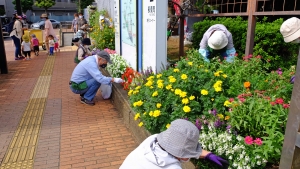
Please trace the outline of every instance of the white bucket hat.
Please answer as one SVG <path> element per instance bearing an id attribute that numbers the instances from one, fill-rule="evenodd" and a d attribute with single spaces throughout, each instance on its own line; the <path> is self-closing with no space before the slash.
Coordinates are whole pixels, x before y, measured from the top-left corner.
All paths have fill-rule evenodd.
<path id="1" fill-rule="evenodd" d="M 181 158 L 199 158 L 202 152 L 202 150 L 201 146 L 198 141 L 199 139 L 199 131 L 197 127 L 192 123 L 186 120 L 182 119 L 178 119 L 178 120 L 173 121 L 168 129 L 162 132 L 157 136 L 157 140 L 160 146 L 169 153 L 176 157 Z"/>
<path id="2" fill-rule="evenodd" d="M 223 49 L 226 45 L 227 47 L 228 42 L 228 38 L 227 37 L 223 31 L 216 31 L 209 37 L 208 42 L 208 46 L 213 49 L 218 50 Z"/>
<path id="3" fill-rule="evenodd" d="M 296 18 L 297 17 L 293 17 L 289 19 L 284 22 L 283 23 L 280 28 L 280 31 L 283 36 L 285 42 L 290 42 L 300 37 L 300 19 Z"/>

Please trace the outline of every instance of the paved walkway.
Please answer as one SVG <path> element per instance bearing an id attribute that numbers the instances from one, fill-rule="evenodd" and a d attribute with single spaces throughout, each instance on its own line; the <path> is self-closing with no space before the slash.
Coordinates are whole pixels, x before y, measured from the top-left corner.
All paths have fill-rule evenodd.
<path id="1" fill-rule="evenodd" d="M 68 85 L 69 79 L 75 66 L 73 62 L 74 48 L 64 48 L 54 56 L 48 56 L 42 51 L 38 57 L 34 57 L 29 61 L 8 61 L 9 74 L 0 74 L 0 169 L 13 168 L 31 168 L 40 169 L 47 168 L 52 169 L 59 168 L 86 169 L 90 168 L 117 169 L 128 154 L 137 146 L 132 135 L 127 129 L 123 123 L 116 110 L 109 100 L 103 100 L 99 92 L 95 98 L 96 106 L 90 106 L 80 103 L 79 95 L 76 95 L 71 92 Z M 6 42 L 6 51 L 8 60 L 13 60 L 13 50 L 7 45 L 11 45 L 10 42 Z"/>

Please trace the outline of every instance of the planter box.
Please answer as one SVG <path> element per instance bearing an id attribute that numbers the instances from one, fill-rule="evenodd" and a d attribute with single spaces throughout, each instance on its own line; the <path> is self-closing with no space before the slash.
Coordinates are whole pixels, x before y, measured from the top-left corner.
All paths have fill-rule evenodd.
<path id="1" fill-rule="evenodd" d="M 138 125 L 139 121 L 134 121 L 135 112 L 131 109 L 128 96 L 127 93 L 120 84 L 113 83 L 112 96 L 111 101 L 118 112 L 123 119 L 123 121 L 128 129 L 130 130 L 134 137 L 137 143 L 139 144 L 145 140 L 145 139 L 151 135 L 151 133 L 147 131 L 144 127 L 139 127 Z M 195 166 L 190 162 L 186 163 L 183 163 L 182 166 L 183 169 L 195 169 Z M 101 68 L 101 72 L 106 76 L 110 76 L 108 72 L 106 70 L 102 69 Z"/>

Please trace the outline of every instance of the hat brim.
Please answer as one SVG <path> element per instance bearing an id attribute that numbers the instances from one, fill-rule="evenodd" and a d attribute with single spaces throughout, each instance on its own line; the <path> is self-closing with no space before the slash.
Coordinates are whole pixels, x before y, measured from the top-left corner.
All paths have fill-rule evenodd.
<path id="1" fill-rule="evenodd" d="M 208 41 L 208 46 L 213 49 L 216 50 L 218 50 L 222 49 L 227 46 L 228 42 L 223 44 L 222 46 L 218 47 L 217 47 L 210 43 L 210 41 Z"/>
<path id="2" fill-rule="evenodd" d="M 284 40 L 286 43 L 291 42 L 300 37 L 300 29 L 298 29 L 298 30 L 289 36 L 285 37 L 284 36 Z"/>

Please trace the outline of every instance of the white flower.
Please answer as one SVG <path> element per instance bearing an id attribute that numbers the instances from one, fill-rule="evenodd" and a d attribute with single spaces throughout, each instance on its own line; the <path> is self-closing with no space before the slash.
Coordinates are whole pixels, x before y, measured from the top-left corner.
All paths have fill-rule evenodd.
<path id="1" fill-rule="evenodd" d="M 261 161 L 257 161 L 256 165 L 257 163 L 257 165 L 261 165 Z"/>
<path id="2" fill-rule="evenodd" d="M 228 159 L 231 160 L 234 158 L 231 156 L 230 155 Z"/>
<path id="3" fill-rule="evenodd" d="M 237 163 L 234 162 L 233 165 L 233 167 L 237 167 L 238 166 Z"/>

